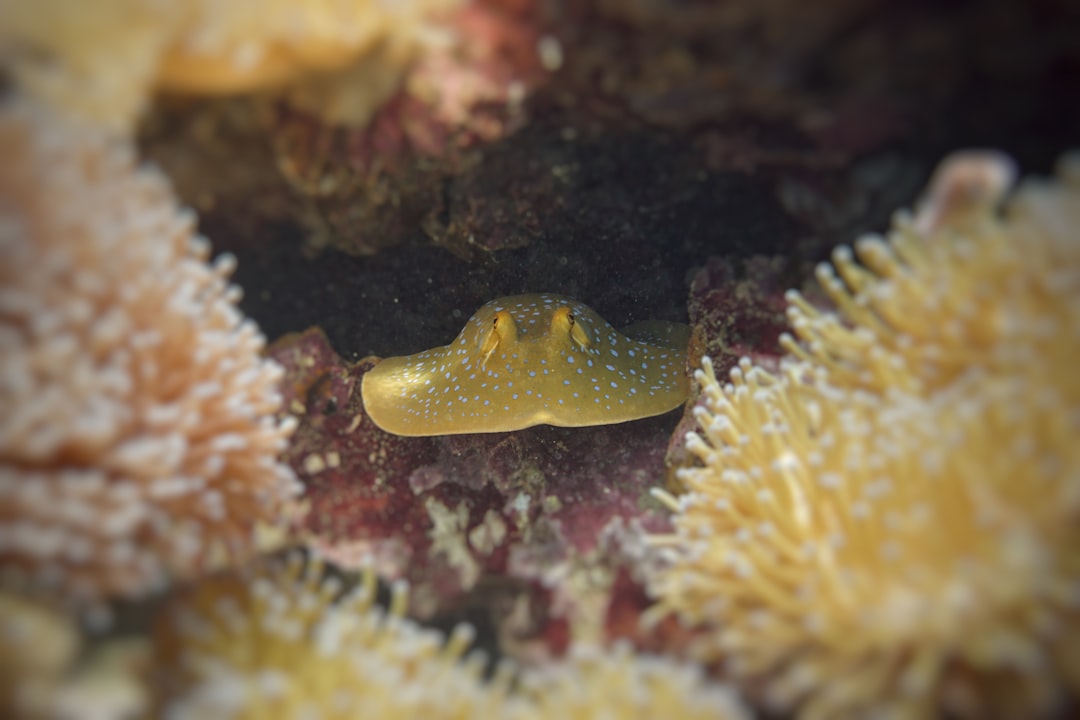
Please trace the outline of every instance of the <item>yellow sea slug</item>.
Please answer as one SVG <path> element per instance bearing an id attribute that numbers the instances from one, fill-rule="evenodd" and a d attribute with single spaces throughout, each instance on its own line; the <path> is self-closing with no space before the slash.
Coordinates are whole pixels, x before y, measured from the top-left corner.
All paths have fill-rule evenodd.
<path id="1" fill-rule="evenodd" d="M 511 431 L 542 424 L 573 427 L 619 423 L 669 412 L 686 401 L 688 386 L 685 365 L 689 327 L 676 323 L 647 322 L 618 331 L 587 306 L 570 298 L 549 294 L 528 294 L 492 300 L 478 310 L 451 344 L 412 355 L 384 359 L 362 378 L 362 396 L 366 412 L 381 429 L 398 435 L 417 436 Z"/>

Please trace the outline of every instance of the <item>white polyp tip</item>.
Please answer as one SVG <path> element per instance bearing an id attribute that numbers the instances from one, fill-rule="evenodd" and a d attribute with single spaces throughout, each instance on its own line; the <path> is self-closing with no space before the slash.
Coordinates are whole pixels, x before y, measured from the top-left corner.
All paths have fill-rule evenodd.
<path id="1" fill-rule="evenodd" d="M 860 238 L 855 242 L 856 250 L 860 256 L 873 255 L 880 254 L 884 249 L 886 245 L 885 241 L 881 236 L 870 234 Z"/>
<path id="2" fill-rule="evenodd" d="M 214 269 L 221 274 L 227 276 L 232 274 L 236 269 L 238 262 L 234 254 L 225 252 L 219 255 L 215 259 L 213 263 Z"/>
<path id="3" fill-rule="evenodd" d="M 476 637 L 477 632 L 473 625 L 466 622 L 462 622 L 455 626 L 452 631 L 451 640 L 452 643 L 466 645 L 472 644 Z"/>

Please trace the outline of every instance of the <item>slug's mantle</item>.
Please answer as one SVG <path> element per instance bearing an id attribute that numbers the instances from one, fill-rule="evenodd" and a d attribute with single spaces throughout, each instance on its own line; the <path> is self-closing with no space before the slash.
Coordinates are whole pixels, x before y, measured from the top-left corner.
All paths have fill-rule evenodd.
<path id="1" fill-rule="evenodd" d="M 365 410 L 381 429 L 398 435 L 419 436 L 513 431 L 541 424 L 574 427 L 619 423 L 669 412 L 687 400 L 688 386 L 685 367 L 688 327 L 677 323 L 656 322 L 638 323 L 619 332 L 587 306 L 564 296 L 532 293 L 493 300 L 479 309 L 451 344 L 412 355 L 385 359 L 363 377 L 362 394 Z"/>

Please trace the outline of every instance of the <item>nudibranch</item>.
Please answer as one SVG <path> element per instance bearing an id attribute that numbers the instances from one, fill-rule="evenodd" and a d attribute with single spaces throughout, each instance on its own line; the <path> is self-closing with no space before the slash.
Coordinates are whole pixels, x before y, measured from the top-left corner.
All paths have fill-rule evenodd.
<path id="1" fill-rule="evenodd" d="M 362 398 L 367 413 L 382 430 L 405 437 L 513 431 L 541 424 L 574 427 L 619 423 L 669 412 L 687 400 L 688 387 L 685 365 L 689 327 L 680 324 L 649 321 L 619 332 L 585 304 L 554 294 L 529 294 L 496 299 L 479 308 L 451 344 L 412 355 L 384 359 L 362 378 Z"/>

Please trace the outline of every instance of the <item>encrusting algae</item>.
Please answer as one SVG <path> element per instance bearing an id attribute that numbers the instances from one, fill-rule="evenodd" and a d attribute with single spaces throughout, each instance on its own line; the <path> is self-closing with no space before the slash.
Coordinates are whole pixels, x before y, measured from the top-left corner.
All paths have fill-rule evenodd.
<path id="1" fill-rule="evenodd" d="M 595 718 L 651 718 L 660 716 L 741 720 L 748 715 L 730 689 L 705 683 L 700 669 L 663 659 L 636 657 L 625 645 L 606 651 L 595 648 L 575 648 L 567 659 L 517 673 L 509 663 L 500 663 L 490 680 L 483 680 L 486 658 L 478 651 L 466 652 L 474 639 L 471 627 L 460 624 L 448 637 L 403 617 L 408 601 L 404 583 L 393 586 L 388 610 L 376 604 L 376 577 L 365 571 L 359 584 L 347 591 L 341 578 L 326 574 L 324 565 L 292 554 L 286 558 L 264 562 L 246 574 L 210 576 L 173 600 L 159 619 L 155 636 L 159 711 L 168 718 L 390 718 L 539 720 L 552 717 Z"/>
<path id="2" fill-rule="evenodd" d="M 176 576 L 188 576 L 259 551 L 259 524 L 276 525 L 299 487 L 289 467 L 277 460 L 296 422 L 278 419 L 280 366 L 261 357 L 264 337 L 237 309 L 239 290 L 226 282 L 235 261 L 227 255 L 208 265 L 209 244 L 193 232 L 194 216 L 178 208 L 165 177 L 150 169 L 138 169 L 130 146 L 107 139 L 101 131 L 65 121 L 25 100 L 0 106 L 0 256 L 0 561 L 0 584 L 74 603 L 154 592 Z"/>
<path id="3" fill-rule="evenodd" d="M 677 323 L 649 322 L 618 331 L 584 304 L 556 294 L 518 295 L 491 301 L 477 311 L 451 345 L 408 356 L 384 359 L 363 377 L 362 388 L 365 410 L 379 427 L 397 435 L 418 436 L 512 431 L 540 424 L 574 427 L 611 424 L 662 414 L 686 402 L 688 382 L 684 371 L 688 331 Z"/>
<path id="4" fill-rule="evenodd" d="M 791 292 L 789 316 L 798 339 L 784 338 L 789 354 L 775 375 L 744 361 L 721 387 L 707 358 L 697 376 L 705 398 L 687 445 L 702 464 L 678 473 L 687 491 L 679 497 L 658 493 L 674 511 L 674 533 L 652 537 L 666 562 L 651 580 L 656 616 L 673 612 L 689 624 L 706 626 L 697 648 L 703 660 L 724 662 L 734 676 L 764 690 L 767 703 L 805 718 L 865 716 L 918 717 L 935 715 L 1027 717 L 1051 711 L 1080 686 L 1080 378 L 1075 369 L 1080 337 L 1080 157 L 1063 162 L 1058 182 L 1025 182 L 999 213 L 995 211 L 1009 170 L 999 157 L 956 156 L 945 164 L 917 216 L 900 216 L 888 239 L 866 238 L 856 244 L 857 258 L 842 248 L 817 276 L 839 311 L 822 312 Z"/>

